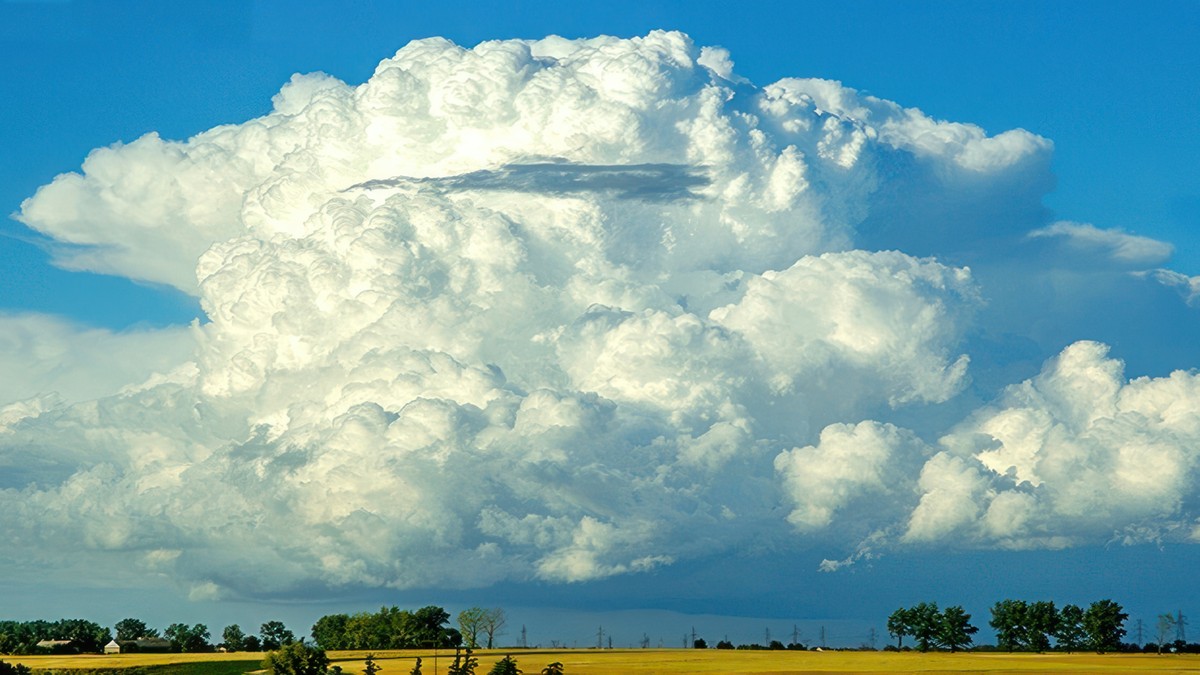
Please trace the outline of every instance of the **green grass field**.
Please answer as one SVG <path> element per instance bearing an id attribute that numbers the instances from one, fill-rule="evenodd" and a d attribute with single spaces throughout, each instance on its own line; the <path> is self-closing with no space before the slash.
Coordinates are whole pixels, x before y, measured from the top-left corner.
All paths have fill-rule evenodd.
<path id="1" fill-rule="evenodd" d="M 740 675 L 782 675 L 788 673 L 995 673 L 1200 673 L 1200 655 L 1055 654 L 842 652 L 820 652 L 620 649 L 616 650 L 484 650 L 474 653 L 479 659 L 478 675 L 485 675 L 496 661 L 510 653 L 526 675 L 538 675 L 552 660 L 564 663 L 566 675 L 635 675 L 701 673 Z M 261 656 L 235 652 L 231 654 L 147 654 L 143 655 L 0 657 L 11 663 L 21 663 L 48 673 L 115 672 L 124 669 L 131 675 L 239 675 L 259 669 Z M 375 651 L 375 660 L 383 669 L 380 675 L 408 675 L 418 655 L 423 659 L 423 675 L 443 675 L 452 661 L 453 651 Z M 329 657 L 348 675 L 361 673 L 367 652 L 329 652 Z"/>

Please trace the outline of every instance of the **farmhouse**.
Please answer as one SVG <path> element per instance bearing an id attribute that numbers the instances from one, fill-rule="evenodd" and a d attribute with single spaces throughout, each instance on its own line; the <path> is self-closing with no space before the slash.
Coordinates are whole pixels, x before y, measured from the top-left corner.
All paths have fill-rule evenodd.
<path id="1" fill-rule="evenodd" d="M 104 654 L 127 653 L 163 653 L 171 651 L 172 644 L 169 640 L 161 638 L 140 638 L 133 640 L 113 640 L 104 646 Z"/>
<path id="2" fill-rule="evenodd" d="M 40 650 L 44 650 L 52 653 L 59 654 L 78 653 L 81 651 L 79 645 L 73 640 L 42 640 L 37 643 L 36 647 Z"/>

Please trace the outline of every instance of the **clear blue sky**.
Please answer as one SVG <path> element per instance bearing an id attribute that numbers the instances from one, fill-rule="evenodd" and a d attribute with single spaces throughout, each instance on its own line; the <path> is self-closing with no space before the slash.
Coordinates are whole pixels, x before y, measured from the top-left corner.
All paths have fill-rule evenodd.
<path id="1" fill-rule="evenodd" d="M 379 61 L 417 37 L 443 36 L 463 46 L 501 38 L 636 36 L 658 28 L 686 31 L 697 44 L 728 48 L 738 73 L 760 86 L 790 76 L 826 78 L 945 120 L 975 123 L 993 134 L 1021 127 L 1053 141 L 1056 188 L 1044 199 L 1054 218 L 1127 231 L 1174 245 L 1171 270 L 1200 276 L 1200 48 L 1200 2 L 749 2 L 616 0 L 600 3 L 465 2 L 53 2 L 0 0 L 0 209 L 10 213 L 58 174 L 76 170 L 90 150 L 155 132 L 167 139 L 183 139 L 221 124 L 236 124 L 271 111 L 271 98 L 294 72 L 324 71 L 354 85 L 368 79 Z M 1193 546 L 1168 546 L 1155 557 L 1143 548 L 1110 551 L 1093 545 L 1065 552 L 967 552 L 952 558 L 930 553 L 883 558 L 868 570 L 829 575 L 817 573 L 808 558 L 793 575 L 790 550 L 762 555 L 759 579 L 741 579 L 722 591 L 728 577 L 742 574 L 736 563 L 694 559 L 648 574 L 575 585 L 503 583 L 480 596 L 466 590 L 424 595 L 367 591 L 340 604 L 240 606 L 198 603 L 194 610 L 213 625 L 245 615 L 244 624 L 278 615 L 301 622 L 326 610 L 367 609 L 381 602 L 471 604 L 479 597 L 511 606 L 556 607 L 574 612 L 642 609 L 775 618 L 784 632 L 790 619 L 846 620 L 847 643 L 862 639 L 866 626 L 898 604 L 919 601 L 951 584 L 982 625 L 985 606 L 1002 595 L 1054 594 L 1062 602 L 1085 602 L 1116 591 L 1145 618 L 1176 605 L 1200 612 L 1200 597 L 1178 584 L 1200 559 Z M 36 312 L 104 328 L 180 325 L 200 316 L 199 302 L 176 290 L 109 276 L 55 269 L 45 251 L 56 244 L 11 219 L 0 225 L 0 313 Z M 43 591 L 0 577 L 25 613 Z M 102 611 L 109 597 L 93 588 L 79 596 L 78 612 Z M 172 621 L 170 602 L 137 596 L 146 615 Z M 560 619 L 581 637 L 588 634 L 592 614 Z M 761 629 L 748 623 L 735 639 L 753 640 Z M 1197 368 L 1198 359 L 1170 367 Z M 1172 356 L 1194 347 L 1176 344 Z M 72 607 L 62 594 L 55 607 Z M 775 580 L 795 582 L 781 591 Z"/>

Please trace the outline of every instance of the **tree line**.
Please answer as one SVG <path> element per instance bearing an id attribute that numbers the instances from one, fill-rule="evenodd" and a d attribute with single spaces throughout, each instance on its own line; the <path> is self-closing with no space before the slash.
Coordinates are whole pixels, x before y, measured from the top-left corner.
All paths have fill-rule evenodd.
<path id="1" fill-rule="evenodd" d="M 374 650 L 428 648 L 432 647 L 447 648 L 457 647 L 463 644 L 463 635 L 458 629 L 447 626 L 450 616 L 443 608 L 431 605 L 413 611 L 403 610 L 395 606 L 382 608 L 376 613 L 365 612 L 354 614 L 334 614 L 321 617 L 312 628 L 312 635 L 317 647 L 328 650 Z"/>
<path id="2" fill-rule="evenodd" d="M 127 618 L 115 623 L 113 631 L 92 621 L 76 619 L 18 621 L 6 620 L 0 621 L 0 654 L 26 655 L 69 652 L 98 653 L 112 640 L 123 643 L 160 638 L 169 644 L 169 650 L 177 652 L 205 652 L 220 648 L 229 651 L 271 651 L 296 640 L 294 633 L 279 621 L 269 621 L 261 625 L 259 635 L 247 634 L 236 624 L 227 626 L 222 633 L 222 642 L 216 645 L 211 644 L 212 635 L 205 624 L 172 623 L 160 631 L 135 618 Z M 39 648 L 38 643 L 45 641 L 66 641 L 71 644 Z"/>
<path id="3" fill-rule="evenodd" d="M 1008 651 L 1027 651 L 1044 652 L 1052 648 L 1070 652 L 1086 649 L 1098 652 L 1115 651 L 1122 647 L 1121 638 L 1126 634 L 1124 623 L 1128 617 L 1120 604 L 1107 599 L 1094 602 L 1086 609 L 1068 604 L 1059 609 L 1053 601 L 1028 601 L 1007 599 L 997 602 L 991 609 L 989 624 L 996 632 L 997 648 Z M 938 648 L 954 651 L 970 646 L 978 628 L 970 623 L 971 616 L 957 605 L 939 612 L 936 603 L 920 603 L 910 608 L 899 608 L 888 617 L 887 630 L 897 641 L 896 648 L 902 648 L 904 638 L 911 636 L 920 652 Z"/>

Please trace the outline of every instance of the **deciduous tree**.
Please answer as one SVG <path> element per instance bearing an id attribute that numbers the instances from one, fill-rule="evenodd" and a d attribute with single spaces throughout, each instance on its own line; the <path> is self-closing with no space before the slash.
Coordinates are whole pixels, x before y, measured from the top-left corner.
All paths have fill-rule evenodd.
<path id="1" fill-rule="evenodd" d="M 1026 647 L 1040 653 L 1048 650 L 1050 646 L 1050 639 L 1056 632 L 1059 620 L 1059 614 L 1053 601 L 1038 601 L 1027 604 L 1024 619 L 1024 634 Z"/>
<path id="2" fill-rule="evenodd" d="M 1116 650 L 1119 646 L 1122 638 L 1126 633 L 1123 625 L 1128 616 L 1123 610 L 1121 605 L 1109 599 L 1104 599 L 1091 604 L 1084 614 L 1083 625 L 1088 638 L 1089 646 L 1100 653 Z"/>
<path id="3" fill-rule="evenodd" d="M 970 623 L 971 616 L 965 612 L 961 606 L 953 606 L 945 609 L 941 614 L 938 636 L 938 643 L 953 652 L 970 645 L 972 641 L 971 635 L 976 634 L 979 629 Z"/>
<path id="4" fill-rule="evenodd" d="M 912 629 L 910 617 L 910 610 L 902 607 L 893 612 L 889 617 L 887 621 L 887 629 L 890 635 L 897 639 L 897 648 L 902 648 L 903 637 L 912 634 Z"/>
<path id="5" fill-rule="evenodd" d="M 1022 647 L 1025 643 L 1025 615 L 1028 605 L 1023 601 L 1007 599 L 996 603 L 991 609 L 992 617 L 989 621 L 989 625 L 995 630 L 998 647 L 1011 652 Z"/>
<path id="6" fill-rule="evenodd" d="M 158 631 L 154 629 L 149 628 L 145 622 L 135 618 L 127 618 L 117 622 L 114 626 L 117 641 L 123 641 L 134 640 L 142 638 L 158 637 Z"/>
<path id="7" fill-rule="evenodd" d="M 485 610 L 480 626 L 480 630 L 487 636 L 487 648 L 490 649 L 494 647 L 494 638 L 503 633 L 503 629 L 506 624 L 506 616 L 503 609 L 498 607 Z"/>
<path id="8" fill-rule="evenodd" d="M 204 624 L 196 624 L 190 627 L 182 623 L 170 624 L 164 632 L 164 636 L 171 641 L 173 650 L 184 652 L 200 652 L 209 650 L 210 632 Z"/>
<path id="9" fill-rule="evenodd" d="M 1078 650 L 1085 644 L 1086 634 L 1083 627 L 1084 611 L 1076 605 L 1069 604 L 1062 607 L 1059 613 L 1058 625 L 1054 634 L 1058 648 L 1065 650 L 1069 653 Z"/>
<path id="10" fill-rule="evenodd" d="M 246 636 L 238 624 L 233 624 L 224 628 L 222 635 L 223 643 L 227 651 L 240 651 L 244 648 L 244 644 Z"/>
<path id="11" fill-rule="evenodd" d="M 913 637 L 919 650 L 923 652 L 927 651 L 938 642 L 938 636 L 941 625 L 941 616 L 936 603 L 929 603 L 923 602 L 911 608 L 909 618 Z"/>
<path id="12" fill-rule="evenodd" d="M 1158 615 L 1156 625 L 1156 637 L 1157 653 L 1161 655 L 1163 646 L 1167 641 L 1174 630 L 1176 625 L 1176 620 L 1175 616 L 1169 613 Z"/>
<path id="13" fill-rule="evenodd" d="M 479 607 L 473 607 L 462 610 L 457 616 L 457 620 L 464 643 L 467 647 L 474 648 L 478 648 L 478 639 L 486 610 Z"/>
<path id="14" fill-rule="evenodd" d="M 294 633 L 290 630 L 280 621 L 270 621 L 260 625 L 260 632 L 262 648 L 269 651 L 278 649 L 284 645 L 295 642 L 295 638 Z"/>

